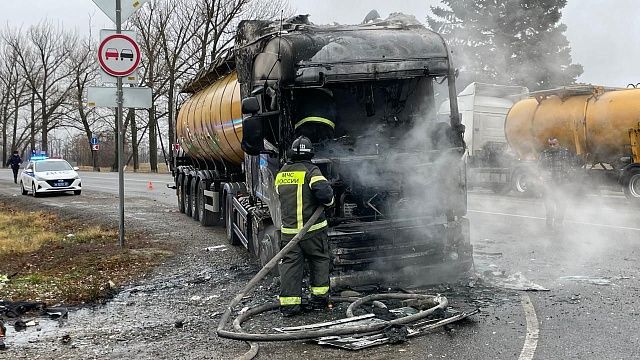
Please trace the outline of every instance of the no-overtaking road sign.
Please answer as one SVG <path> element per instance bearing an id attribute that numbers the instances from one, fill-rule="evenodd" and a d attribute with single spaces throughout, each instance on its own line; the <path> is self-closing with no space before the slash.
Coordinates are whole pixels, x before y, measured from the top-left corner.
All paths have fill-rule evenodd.
<path id="1" fill-rule="evenodd" d="M 98 49 L 98 59 L 101 67 L 107 74 L 118 77 L 127 76 L 136 70 L 140 62 L 140 49 L 134 38 L 126 34 L 104 34 L 106 35 L 102 40 Z"/>

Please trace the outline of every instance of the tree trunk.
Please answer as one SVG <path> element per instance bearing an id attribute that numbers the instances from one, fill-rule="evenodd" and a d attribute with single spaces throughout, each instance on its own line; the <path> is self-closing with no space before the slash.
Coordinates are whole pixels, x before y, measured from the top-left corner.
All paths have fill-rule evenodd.
<path id="1" fill-rule="evenodd" d="M 35 126 L 35 92 L 32 92 L 31 101 L 30 100 L 31 112 L 30 134 L 30 142 L 31 152 L 32 154 L 35 150 L 35 133 L 36 135 Z"/>
<path id="2" fill-rule="evenodd" d="M 2 143 L 2 166 L 6 165 L 8 159 L 7 158 L 7 134 L 6 130 L 7 122 L 5 118 L 5 114 L 2 115 L 3 122 Z"/>
<path id="3" fill-rule="evenodd" d="M 176 120 L 174 116 L 175 103 L 174 98 L 175 75 L 171 75 L 171 78 L 169 82 L 168 97 L 169 95 L 168 108 L 168 141 L 169 153 L 171 154 L 170 158 L 173 159 L 173 146 L 176 142 L 175 137 L 175 128 Z"/>
<path id="4" fill-rule="evenodd" d="M 49 123 L 48 119 L 46 101 L 42 99 L 41 104 L 42 108 L 41 115 L 42 113 L 41 134 L 41 149 L 45 151 L 48 149 L 48 127 Z M 46 99 L 46 93 L 43 89 L 43 99 Z"/>
<path id="5" fill-rule="evenodd" d="M 19 116 L 19 98 L 16 97 L 14 104 L 15 109 L 13 123 L 12 132 L 11 147 L 11 151 L 17 150 L 17 132 Z"/>
<path id="6" fill-rule="evenodd" d="M 149 155 L 151 171 L 156 173 L 158 172 L 157 155 L 157 138 L 156 125 L 155 110 L 155 106 L 151 105 L 153 106 L 148 110 L 149 114 L 149 124 L 148 122 L 149 130 Z"/>
<path id="7" fill-rule="evenodd" d="M 136 173 L 139 169 L 139 162 L 138 147 L 139 145 L 137 139 L 137 128 L 135 116 L 135 112 L 132 108 L 128 113 L 129 121 L 131 125 L 131 138 L 132 152 L 134 171 Z"/>

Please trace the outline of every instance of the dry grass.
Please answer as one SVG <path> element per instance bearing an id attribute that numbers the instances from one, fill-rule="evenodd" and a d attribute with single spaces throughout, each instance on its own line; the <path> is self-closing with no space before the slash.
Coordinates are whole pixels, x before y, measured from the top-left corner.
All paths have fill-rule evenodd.
<path id="1" fill-rule="evenodd" d="M 40 212 L 22 212 L 9 209 L 4 211 L 0 211 L 0 254 L 17 253 L 24 253 L 39 250 L 44 243 L 55 240 L 58 236 L 51 228 L 54 216 Z"/>
<path id="2" fill-rule="evenodd" d="M 118 247 L 118 235 L 117 230 L 94 225 L 87 226 L 83 224 L 66 222 L 51 213 L 18 211 L 0 203 L 0 278 L 7 276 L 9 280 L 0 282 L 0 299 L 15 301 L 39 301 L 70 304 L 96 302 L 109 298 L 119 285 L 126 283 L 160 263 L 164 258 L 172 254 L 171 250 L 161 245 L 152 243 L 141 237 L 131 233 L 127 238 L 128 248 L 122 249 Z"/>

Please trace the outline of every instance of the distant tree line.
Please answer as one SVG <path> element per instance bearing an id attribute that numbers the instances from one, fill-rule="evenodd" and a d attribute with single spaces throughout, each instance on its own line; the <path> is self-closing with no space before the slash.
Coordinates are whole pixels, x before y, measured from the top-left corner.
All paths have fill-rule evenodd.
<path id="1" fill-rule="evenodd" d="M 107 163 L 117 170 L 116 147 L 111 145 L 118 141 L 114 109 L 92 108 L 86 107 L 86 90 L 88 86 L 100 86 L 102 82 L 97 62 L 97 39 L 91 35 L 83 36 L 51 21 L 43 21 L 38 24 L 24 28 L 8 26 L 0 30 L 0 126 L 2 133 L 0 148 L 3 164 L 13 149 L 26 154 L 36 149 L 71 158 L 83 165 L 91 165 L 96 168 Z M 158 152 L 169 156 L 170 144 L 175 142 L 176 98 L 182 86 L 202 68 L 208 65 L 223 51 L 233 45 L 233 38 L 237 24 L 244 19 L 274 19 L 290 12 L 287 0 L 152 0 L 130 18 L 123 27 L 136 31 L 142 54 L 142 60 L 138 73 L 140 81 L 137 85 L 150 87 L 153 91 L 153 107 L 148 110 L 127 109 L 124 113 L 124 139 L 127 154 L 125 158 L 138 170 L 141 155 L 148 158 L 152 171 L 158 171 Z M 94 134 L 102 140 L 100 154 L 91 150 L 89 141 Z M 66 132 L 64 136 L 59 136 L 61 130 Z"/>
<path id="2" fill-rule="evenodd" d="M 573 84 L 583 71 L 581 65 L 572 63 L 569 43 L 565 35 L 566 25 L 561 23 L 561 10 L 566 6 L 566 0 L 441 0 L 441 6 L 431 6 L 431 12 L 427 19 L 430 28 L 444 36 L 453 52 L 453 58 L 460 71 L 458 84 L 460 88 L 474 81 L 491 83 L 521 85 L 526 86 L 531 90 L 547 89 L 555 87 Z"/>

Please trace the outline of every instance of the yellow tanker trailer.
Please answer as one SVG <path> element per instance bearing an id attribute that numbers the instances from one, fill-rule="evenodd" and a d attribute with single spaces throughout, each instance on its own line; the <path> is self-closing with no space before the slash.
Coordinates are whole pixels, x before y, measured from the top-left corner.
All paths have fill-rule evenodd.
<path id="1" fill-rule="evenodd" d="M 505 135 L 510 146 L 522 161 L 535 160 L 544 148 L 548 138 L 555 137 L 561 144 L 581 157 L 585 163 L 585 173 L 591 178 L 615 179 L 621 184 L 627 197 L 640 200 L 640 89 L 609 89 L 593 86 L 576 86 L 532 93 L 530 98 L 519 101 L 510 109 L 505 122 Z"/>

